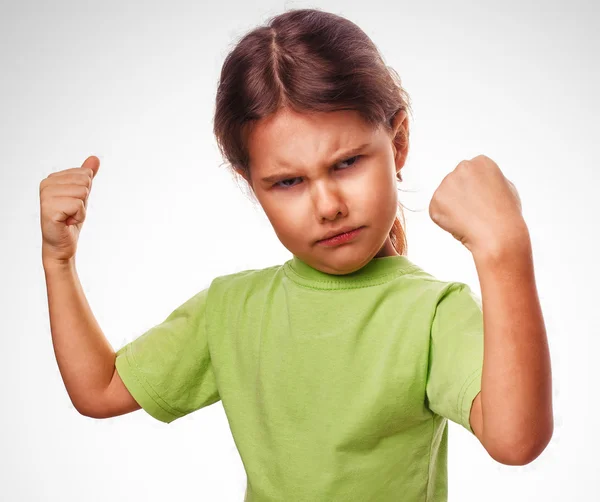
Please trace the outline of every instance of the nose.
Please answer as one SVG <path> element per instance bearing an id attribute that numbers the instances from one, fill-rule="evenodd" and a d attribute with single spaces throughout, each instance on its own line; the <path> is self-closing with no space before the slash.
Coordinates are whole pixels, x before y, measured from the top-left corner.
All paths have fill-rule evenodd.
<path id="1" fill-rule="evenodd" d="M 333 180 L 328 180 L 321 183 L 315 183 L 313 193 L 313 202 L 315 209 L 315 213 L 319 222 L 330 220 L 332 221 L 338 218 L 338 215 L 346 216 L 348 211 L 344 198 L 338 185 Z"/>

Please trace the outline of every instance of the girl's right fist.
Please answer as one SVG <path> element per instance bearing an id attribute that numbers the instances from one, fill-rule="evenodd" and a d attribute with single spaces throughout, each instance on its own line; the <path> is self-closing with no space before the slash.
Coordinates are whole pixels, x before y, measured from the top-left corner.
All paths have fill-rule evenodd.
<path id="1" fill-rule="evenodd" d="M 81 167 L 68 169 L 52 173 L 40 182 L 40 205 L 42 240 L 42 256 L 44 264 L 48 262 L 65 262 L 74 257 L 81 228 L 86 216 L 87 202 L 92 186 L 92 181 L 99 169 L 100 160 L 94 156 L 90 156 L 84 162 Z"/>

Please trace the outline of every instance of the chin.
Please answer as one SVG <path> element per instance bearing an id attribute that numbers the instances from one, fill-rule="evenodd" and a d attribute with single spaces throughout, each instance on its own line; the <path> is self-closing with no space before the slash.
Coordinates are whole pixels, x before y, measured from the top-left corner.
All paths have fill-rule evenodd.
<path id="1" fill-rule="evenodd" d="M 348 253 L 341 253 L 341 249 L 338 250 L 339 254 L 327 256 L 324 256 L 320 262 L 326 267 L 331 269 L 326 272 L 329 273 L 339 275 L 349 274 L 358 270 L 370 262 L 373 257 L 371 254 L 356 248 L 351 250 L 351 246 L 347 246 Z"/>

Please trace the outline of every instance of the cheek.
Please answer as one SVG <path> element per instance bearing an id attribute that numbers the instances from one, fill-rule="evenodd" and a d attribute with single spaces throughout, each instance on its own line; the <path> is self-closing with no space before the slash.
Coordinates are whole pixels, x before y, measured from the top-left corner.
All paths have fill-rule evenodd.
<path id="1" fill-rule="evenodd" d="M 291 202 L 286 203 L 283 201 L 278 201 L 276 204 L 272 201 L 262 206 L 271 224 L 278 235 L 283 236 L 292 234 L 296 231 L 296 227 L 301 223 L 300 213 L 298 208 L 295 208 Z"/>
<path id="2" fill-rule="evenodd" d="M 361 177 L 353 186 L 352 190 L 353 200 L 361 204 L 377 208 L 389 204 L 394 204 L 397 200 L 397 185 L 392 173 L 391 168 L 383 162 L 378 163 L 368 167 L 370 169 L 365 171 L 365 175 Z"/>

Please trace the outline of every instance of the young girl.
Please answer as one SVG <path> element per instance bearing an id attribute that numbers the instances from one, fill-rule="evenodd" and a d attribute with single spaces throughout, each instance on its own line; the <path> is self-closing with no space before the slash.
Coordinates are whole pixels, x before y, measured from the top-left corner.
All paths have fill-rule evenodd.
<path id="1" fill-rule="evenodd" d="M 142 408 L 156 419 L 167 423 L 221 400 L 247 475 L 246 502 L 286 501 L 447 501 L 447 421 L 452 420 L 474 434 L 493 458 L 508 465 L 522 465 L 536 458 L 549 442 L 553 430 L 550 365 L 545 330 L 534 281 L 530 242 L 517 192 L 492 160 L 484 156 L 461 162 L 436 191 L 429 206 L 432 219 L 472 251 L 481 284 L 483 302 L 464 283 L 439 281 L 407 258 L 405 234 L 399 220 L 397 190 L 408 151 L 410 104 L 397 76 L 383 61 L 374 44 L 358 26 L 342 17 L 315 9 L 289 10 L 245 35 L 225 60 L 218 87 L 214 131 L 224 157 L 263 208 L 281 242 L 294 256 L 284 264 L 217 277 L 205 288 L 173 311 L 164 321 L 114 353 L 94 321 L 74 274 L 74 253 L 98 159 L 90 156 L 80 168 L 54 173 L 41 183 L 43 244 L 53 338 L 60 370 L 75 407 L 88 417 L 107 418 Z M 73 342 L 73 326 L 85 327 L 87 341 Z"/>

